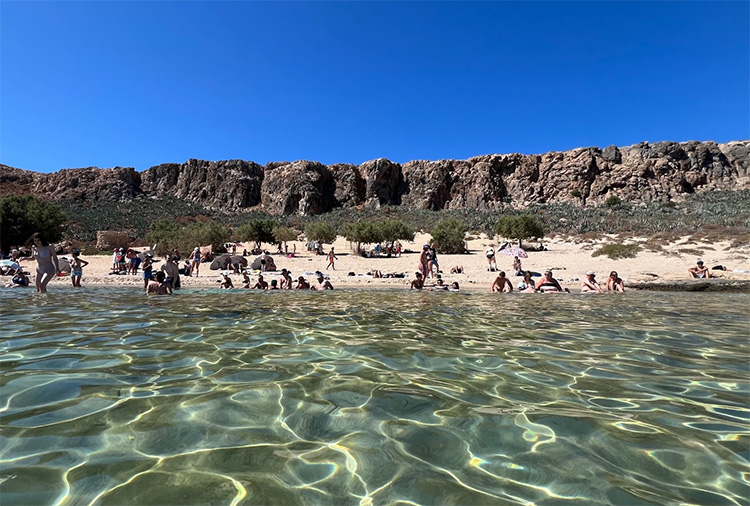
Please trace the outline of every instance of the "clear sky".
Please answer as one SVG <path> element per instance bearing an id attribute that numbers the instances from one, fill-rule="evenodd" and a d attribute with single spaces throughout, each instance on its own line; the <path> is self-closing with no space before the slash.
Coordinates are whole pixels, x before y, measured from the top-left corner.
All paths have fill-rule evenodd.
<path id="1" fill-rule="evenodd" d="M 629 145 L 643 141 L 734 140 L 750 138 L 750 3 L 746 1 L 572 2 L 406 2 L 114 1 L 0 1 L 0 164 L 49 173 L 63 168 L 131 166 L 141 171 L 159 163 L 242 158 L 260 163 L 301 159 L 358 164 L 381 156 L 402 163 L 415 159 L 465 158 L 486 153 L 540 153 L 586 146 Z"/>

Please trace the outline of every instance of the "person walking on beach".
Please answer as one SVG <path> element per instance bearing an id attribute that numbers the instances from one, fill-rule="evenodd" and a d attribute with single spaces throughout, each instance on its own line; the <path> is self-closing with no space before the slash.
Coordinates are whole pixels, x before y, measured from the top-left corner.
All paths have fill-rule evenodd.
<path id="1" fill-rule="evenodd" d="M 59 262 L 54 248 L 45 240 L 39 237 L 39 233 L 34 233 L 25 245 L 32 248 L 32 258 L 37 262 L 35 283 L 38 293 L 47 293 L 46 288 L 51 279 L 59 273 Z"/>
<path id="2" fill-rule="evenodd" d="M 596 275 L 594 271 L 588 271 L 586 274 L 586 278 L 582 280 L 581 285 L 581 293 L 604 293 L 601 287 L 595 278 Z"/>
<path id="3" fill-rule="evenodd" d="M 433 277 L 437 277 L 440 273 L 439 264 L 437 258 L 437 253 L 434 241 L 430 246 L 430 262 L 429 267 L 430 273 Z M 434 274 L 433 271 L 433 266 L 434 268 Z"/>
<path id="4" fill-rule="evenodd" d="M 327 271 L 330 266 L 333 270 L 335 270 L 334 261 L 338 259 L 335 254 L 334 252 L 334 248 L 332 247 L 328 255 L 328 265 L 327 265 L 326 269 Z"/>
<path id="5" fill-rule="evenodd" d="M 624 283 L 622 279 L 621 279 L 616 271 L 612 271 L 609 276 L 607 280 L 607 291 L 624 292 Z"/>
<path id="6" fill-rule="evenodd" d="M 72 287 L 81 287 L 82 270 L 84 266 L 90 264 L 86 261 L 81 259 L 79 251 L 74 250 L 72 253 L 72 258 L 70 261 Z"/>
<path id="7" fill-rule="evenodd" d="M 513 286 L 509 279 L 506 277 L 506 273 L 501 270 L 491 286 L 490 291 L 494 293 L 511 292 L 513 291 Z"/>
<path id="8" fill-rule="evenodd" d="M 199 247 L 195 247 L 193 251 L 192 258 L 189 275 L 192 276 L 194 271 L 196 277 L 199 276 L 199 269 L 202 258 L 201 252 Z"/>

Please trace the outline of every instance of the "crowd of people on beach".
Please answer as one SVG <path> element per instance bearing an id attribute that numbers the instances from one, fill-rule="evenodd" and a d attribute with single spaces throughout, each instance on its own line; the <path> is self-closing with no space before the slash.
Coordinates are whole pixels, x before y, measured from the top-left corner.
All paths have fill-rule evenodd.
<path id="1" fill-rule="evenodd" d="M 215 259 L 211 252 L 202 252 L 199 246 L 186 256 L 184 267 L 179 267 L 183 256 L 176 249 L 165 255 L 163 263 L 156 269 L 160 259 L 154 258 L 156 245 L 152 249 L 140 252 L 132 248 L 114 248 L 112 256 L 112 269 L 110 274 L 135 275 L 142 270 L 143 288 L 147 294 L 171 294 L 181 287 L 181 276 L 199 276 L 201 264 Z M 334 290 L 333 285 L 322 272 L 316 270 L 311 283 L 303 275 L 294 280 L 286 267 L 277 274 L 275 263 L 267 251 L 262 251 L 259 261 L 259 269 L 253 270 L 247 268 L 247 261 L 228 260 L 220 266 L 224 269 L 218 282 L 221 289 L 235 289 L 230 273 L 242 275 L 241 289 L 257 290 Z M 21 261 L 36 261 L 36 275 L 34 281 L 38 292 L 46 292 L 49 282 L 62 271 L 56 248 L 45 241 L 37 234 L 33 234 L 26 245 L 30 256 L 22 256 L 19 248 L 13 248 L 0 269 L 0 274 L 13 276 L 7 287 L 25 287 L 31 285 L 29 274 L 21 265 Z M 488 263 L 488 271 L 497 272 L 488 289 L 493 293 L 569 293 L 553 275 L 552 269 L 548 269 L 542 274 L 524 270 L 519 255 L 513 257 L 512 272 L 522 279 L 515 285 L 505 272 L 497 268 L 497 252 L 502 251 L 507 244 L 497 251 L 491 244 L 485 253 Z M 459 282 L 446 284 L 443 279 L 435 243 L 424 244 L 419 254 L 418 269 L 409 285 L 411 290 L 460 291 Z M 580 283 L 580 292 L 586 293 L 625 292 L 625 283 L 616 271 L 611 271 L 605 283 L 598 283 L 595 271 L 588 271 Z M 67 254 L 63 259 L 68 263 L 72 287 L 80 288 L 84 268 L 90 263 L 80 257 L 81 253 L 69 243 L 64 249 Z M 689 278 L 711 278 L 711 272 L 699 258 L 696 265 L 688 269 Z M 332 246 L 327 256 L 326 269 L 336 270 L 335 262 L 339 259 Z M 384 274 L 377 269 L 370 272 L 373 278 L 392 277 L 407 277 L 402 273 Z M 450 268 L 451 275 L 465 273 L 463 266 L 457 265 Z M 249 276 L 260 271 L 255 282 Z M 264 273 L 278 279 L 265 280 Z M 400 242 L 396 254 L 401 255 Z"/>

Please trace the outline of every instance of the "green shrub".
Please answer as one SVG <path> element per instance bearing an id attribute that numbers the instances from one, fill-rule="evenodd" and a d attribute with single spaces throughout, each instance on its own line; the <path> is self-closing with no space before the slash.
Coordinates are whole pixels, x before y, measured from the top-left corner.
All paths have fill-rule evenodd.
<path id="1" fill-rule="evenodd" d="M 570 192 L 571 197 L 580 198 L 582 195 L 581 191 L 579 189 L 575 189 Z"/>
<path id="2" fill-rule="evenodd" d="M 619 244 L 611 244 L 603 246 L 592 253 L 592 257 L 596 257 L 604 255 L 613 260 L 625 258 L 635 258 L 640 250 L 640 246 L 636 244 L 631 244 L 627 245 L 617 243 Z"/>
<path id="3" fill-rule="evenodd" d="M 177 222 L 172 219 L 165 218 L 154 222 L 149 229 L 146 238 L 148 244 L 157 244 L 156 253 L 159 255 L 165 255 L 175 248 L 179 248 L 181 237 L 182 228 Z"/>
<path id="4" fill-rule="evenodd" d="M 618 197 L 614 195 L 612 195 L 605 200 L 604 204 L 608 207 L 613 207 L 618 205 L 622 203 L 621 199 Z"/>
<path id="5" fill-rule="evenodd" d="M 448 254 L 463 253 L 467 253 L 465 238 L 467 227 L 464 223 L 452 218 L 446 218 L 437 223 L 431 233 L 431 242 L 435 244 L 437 251 Z"/>
<path id="6" fill-rule="evenodd" d="M 183 252 L 190 251 L 195 247 L 211 245 L 214 251 L 221 251 L 224 244 L 230 240 L 232 232 L 228 226 L 212 221 L 194 223 L 187 226 L 182 226 L 172 219 L 161 219 L 152 224 L 147 234 L 147 243 L 157 245 L 156 251 L 157 255 L 163 255 L 175 249 Z"/>
<path id="7" fill-rule="evenodd" d="M 516 216 L 508 215 L 501 216 L 495 227 L 495 232 L 501 236 L 512 239 L 517 239 L 519 242 L 519 247 L 522 247 L 522 240 L 529 238 L 540 238 L 544 236 L 544 225 L 538 217 L 526 214 Z"/>
<path id="8" fill-rule="evenodd" d="M 11 195 L 0 200 L 0 250 L 8 252 L 12 246 L 21 246 L 36 232 L 40 238 L 48 243 L 54 243 L 62 238 L 64 227 L 68 217 L 57 206 L 50 204 L 30 195 L 23 196 Z"/>

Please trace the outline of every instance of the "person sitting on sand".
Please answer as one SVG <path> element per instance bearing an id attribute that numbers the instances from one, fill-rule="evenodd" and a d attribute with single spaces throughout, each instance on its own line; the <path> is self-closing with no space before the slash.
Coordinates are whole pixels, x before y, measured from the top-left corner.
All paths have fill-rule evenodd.
<path id="1" fill-rule="evenodd" d="M 532 274 L 530 270 L 525 270 L 523 273 L 523 282 L 528 286 L 534 288 L 535 286 L 535 282 L 532 278 Z"/>
<path id="2" fill-rule="evenodd" d="M 259 275 L 258 280 L 254 286 L 253 285 L 253 289 L 258 289 L 267 290 L 268 288 L 268 284 L 264 279 L 262 275 Z"/>
<path id="3" fill-rule="evenodd" d="M 491 292 L 495 293 L 498 292 L 512 292 L 513 288 L 512 284 L 509 279 L 506 278 L 506 273 L 501 270 L 491 286 Z"/>
<path id="4" fill-rule="evenodd" d="M 149 280 L 146 289 L 146 295 L 167 295 L 172 293 L 165 280 L 166 278 L 165 273 L 162 271 L 156 272 L 155 279 Z"/>
<path id="5" fill-rule="evenodd" d="M 80 251 L 74 250 L 72 254 L 72 258 L 70 261 L 72 287 L 81 287 L 82 270 L 84 266 L 89 264 L 87 261 L 80 259 Z"/>
<path id="6" fill-rule="evenodd" d="M 229 272 L 225 270 L 222 274 L 223 278 L 220 285 L 220 288 L 225 289 L 233 289 L 234 287 L 232 281 L 229 276 Z"/>
<path id="7" fill-rule="evenodd" d="M 624 292 L 624 283 L 622 279 L 618 275 L 617 271 L 612 271 L 609 276 L 607 280 L 607 291 Z"/>
<path id="8" fill-rule="evenodd" d="M 247 272 L 243 270 L 242 276 L 243 274 L 243 286 L 242 288 L 246 289 L 250 289 L 251 280 Z"/>
<path id="9" fill-rule="evenodd" d="M 464 270 L 463 266 L 459 265 L 452 267 L 450 271 L 451 274 L 460 274 L 464 272 Z"/>
<path id="10" fill-rule="evenodd" d="M 6 288 L 18 288 L 27 287 L 30 285 L 30 281 L 23 269 L 18 269 L 14 275 L 10 283 L 5 285 Z"/>
<path id="11" fill-rule="evenodd" d="M 520 281 L 517 286 L 518 292 L 521 293 L 535 293 L 536 291 L 533 282 L 529 283 L 528 283 L 524 281 Z"/>
<path id="12" fill-rule="evenodd" d="M 697 260 L 697 265 L 688 269 L 689 275 L 692 278 L 710 278 L 711 276 L 710 272 L 708 268 L 704 266 L 704 262 L 700 259 Z"/>
<path id="13" fill-rule="evenodd" d="M 489 264 L 488 271 L 493 272 L 497 270 L 496 257 L 495 249 L 494 248 L 494 244 L 491 244 L 486 251 L 485 254 Z"/>
<path id="14" fill-rule="evenodd" d="M 323 274 L 318 274 L 317 279 L 317 284 L 311 287 L 311 289 L 316 290 L 333 290 L 334 288 L 329 280 L 324 279 Z"/>
<path id="15" fill-rule="evenodd" d="M 514 257 L 513 267 L 516 276 L 522 276 L 523 274 L 522 263 L 518 256 Z"/>
<path id="16" fill-rule="evenodd" d="M 562 292 L 564 291 L 561 286 L 559 282 L 554 278 L 551 269 L 547 269 L 544 274 L 539 281 L 538 280 L 535 286 L 536 290 L 545 293 L 551 293 Z"/>
<path id="17" fill-rule="evenodd" d="M 416 289 L 420 290 L 423 289 L 424 285 L 424 277 L 422 273 L 421 272 L 417 272 L 415 273 L 416 279 L 412 281 L 410 288 L 411 289 Z"/>
<path id="18" fill-rule="evenodd" d="M 310 289 L 310 285 L 303 276 L 299 276 L 297 282 L 297 286 L 296 284 L 295 289 L 299 290 Z"/>
<path id="19" fill-rule="evenodd" d="M 596 275 L 594 271 L 588 271 L 585 278 L 581 281 L 581 293 L 603 293 L 602 288 L 596 280 Z"/>
<path id="20" fill-rule="evenodd" d="M 270 283 L 269 290 L 275 290 L 279 289 L 277 283 L 278 283 L 276 279 L 272 279 Z"/>
<path id="21" fill-rule="evenodd" d="M 281 271 L 282 276 L 280 286 L 281 289 L 292 289 L 293 279 L 291 278 L 291 274 L 287 269 L 283 268 Z"/>

